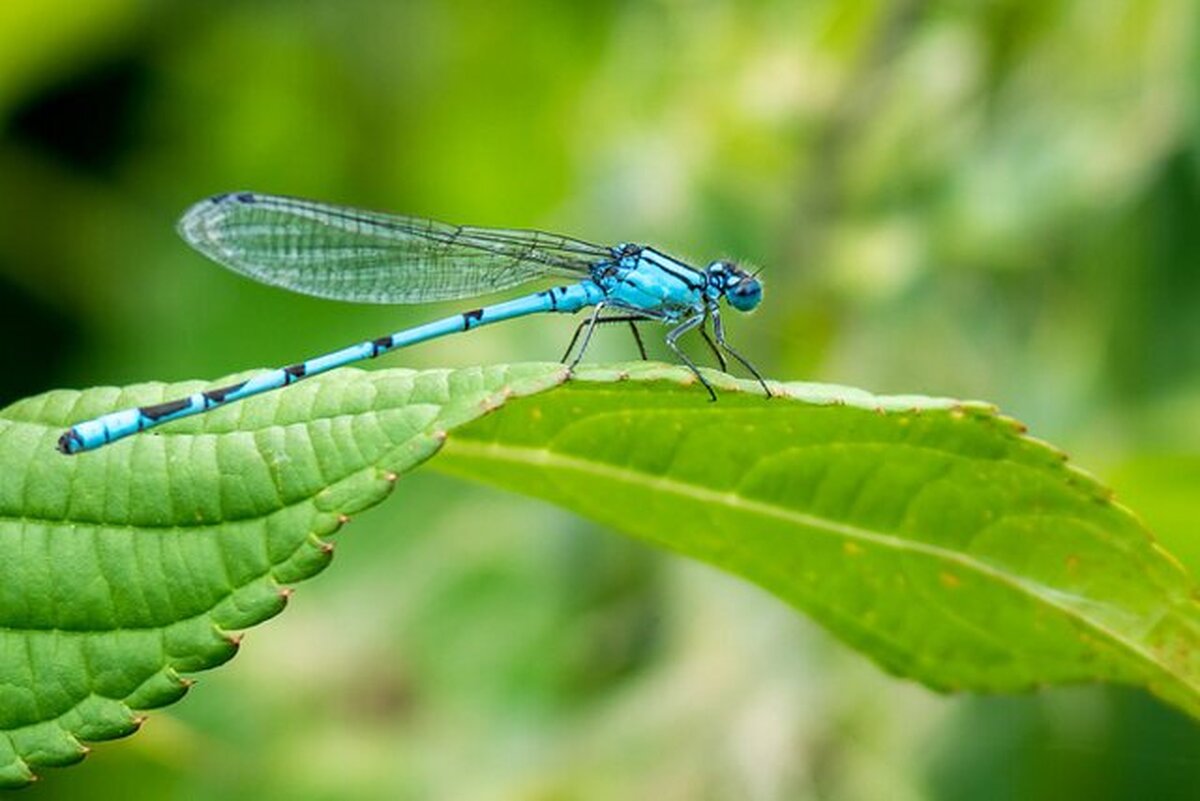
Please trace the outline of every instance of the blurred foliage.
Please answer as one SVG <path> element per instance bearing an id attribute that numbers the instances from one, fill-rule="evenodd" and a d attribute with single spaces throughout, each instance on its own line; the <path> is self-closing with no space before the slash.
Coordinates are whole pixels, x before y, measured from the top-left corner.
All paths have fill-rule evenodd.
<path id="1" fill-rule="evenodd" d="M 599 241 L 647 240 L 699 260 L 727 254 L 767 268 L 763 311 L 731 325 L 731 335 L 773 376 L 991 399 L 1105 475 L 1195 571 L 1195 466 L 1200 451 L 1200 10 L 1192 0 L 817 0 L 682 0 L 610 4 L 247 0 L 241 2 L 8 0 L 0 6 L 0 334 L 0 404 L 51 387 L 202 377 L 290 361 L 429 317 L 443 309 L 362 308 L 296 297 L 244 282 L 186 251 L 170 230 L 178 210 L 207 193 L 249 187 L 475 223 L 544 227 Z M 1200 759 L 1197 730 L 1151 700 L 1087 688 L 1014 699 L 943 699 L 881 675 L 764 595 L 700 566 L 652 553 L 548 507 L 421 474 L 345 534 L 335 568 L 299 592 L 288 614 L 252 634 L 237 660 L 129 742 L 103 745 L 83 766 L 51 776 L 25 797 L 94 797 L 283 798 L 1192 798 Z M 539 318 L 428 345 L 391 357 L 406 366 L 455 365 L 556 357 L 574 321 Z M 626 339 L 611 333 L 596 344 L 593 359 L 629 356 Z"/>

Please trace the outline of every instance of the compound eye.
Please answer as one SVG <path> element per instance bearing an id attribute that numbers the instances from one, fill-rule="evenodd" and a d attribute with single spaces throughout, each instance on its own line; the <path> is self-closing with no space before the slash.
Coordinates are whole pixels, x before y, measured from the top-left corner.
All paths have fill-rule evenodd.
<path id="1" fill-rule="evenodd" d="M 728 289 L 727 294 L 730 305 L 737 310 L 744 312 L 751 311 L 760 303 L 762 296 L 762 287 L 760 282 L 751 276 L 742 279 Z"/>

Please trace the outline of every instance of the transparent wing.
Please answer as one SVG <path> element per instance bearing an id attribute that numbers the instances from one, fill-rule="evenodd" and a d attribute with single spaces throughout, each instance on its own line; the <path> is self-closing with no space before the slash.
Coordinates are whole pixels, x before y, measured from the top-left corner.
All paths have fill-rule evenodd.
<path id="1" fill-rule="evenodd" d="M 611 250 L 574 239 L 540 232 L 453 226 L 425 219 L 385 214 L 285 197 L 243 192 L 220 195 L 197 203 L 184 214 L 177 228 L 188 244 L 224 266 L 262 282 L 306 294 L 349 301 L 377 303 L 417 303 L 482 295 L 550 276 L 586 277 L 593 265 L 613 259 Z"/>

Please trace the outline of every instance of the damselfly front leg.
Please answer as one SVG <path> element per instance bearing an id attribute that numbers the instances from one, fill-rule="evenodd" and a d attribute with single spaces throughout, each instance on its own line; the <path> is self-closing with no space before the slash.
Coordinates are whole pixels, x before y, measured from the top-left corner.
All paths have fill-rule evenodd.
<path id="1" fill-rule="evenodd" d="M 763 377 L 755 367 L 726 341 L 719 310 L 715 303 L 708 308 L 712 318 L 715 337 L 718 345 L 731 355 L 749 371 L 761 385 L 768 398 L 773 396 Z"/>

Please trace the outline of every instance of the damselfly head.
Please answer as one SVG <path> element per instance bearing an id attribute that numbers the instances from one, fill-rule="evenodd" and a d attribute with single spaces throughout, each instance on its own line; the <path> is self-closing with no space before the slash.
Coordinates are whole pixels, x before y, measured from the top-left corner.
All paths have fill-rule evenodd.
<path id="1" fill-rule="evenodd" d="M 732 262 L 726 261 L 714 261 L 706 270 L 710 282 L 724 294 L 733 308 L 745 312 L 752 311 L 762 299 L 762 284 L 756 277 Z"/>

